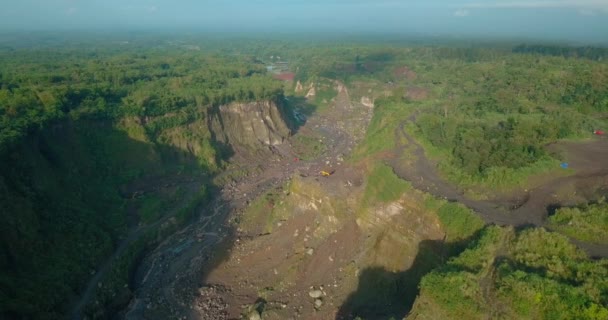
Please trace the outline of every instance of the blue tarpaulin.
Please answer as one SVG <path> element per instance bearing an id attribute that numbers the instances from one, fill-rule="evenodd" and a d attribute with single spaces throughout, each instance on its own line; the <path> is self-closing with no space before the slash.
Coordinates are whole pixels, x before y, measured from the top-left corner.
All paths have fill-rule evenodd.
<path id="1" fill-rule="evenodd" d="M 569 165 L 569 164 L 564 162 L 563 164 L 562 162 L 560 166 L 564 169 L 568 169 Z"/>

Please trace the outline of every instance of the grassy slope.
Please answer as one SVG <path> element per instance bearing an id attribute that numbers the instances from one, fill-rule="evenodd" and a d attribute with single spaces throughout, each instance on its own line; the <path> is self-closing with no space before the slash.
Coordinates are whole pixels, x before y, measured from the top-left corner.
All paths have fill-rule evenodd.
<path id="1" fill-rule="evenodd" d="M 587 206 L 580 208 L 560 208 L 554 215 L 549 218 L 550 226 L 555 229 L 575 239 L 603 244 L 608 244 L 608 203 L 600 202 L 600 203 Z"/>
<path id="2" fill-rule="evenodd" d="M 377 99 L 372 119 L 367 129 L 366 135 L 363 142 L 358 146 L 353 155 L 353 160 L 361 160 L 367 157 L 373 157 L 378 155 L 383 152 L 392 151 L 397 147 L 396 135 L 396 131 L 401 123 L 405 119 L 413 112 L 411 106 L 402 102 L 397 98 Z"/>
<path id="3" fill-rule="evenodd" d="M 367 208 L 376 203 L 387 203 L 398 200 L 401 196 L 404 193 L 412 190 L 411 185 L 407 182 L 398 178 L 389 166 L 382 164 L 377 164 L 369 173 L 364 194 L 360 206 L 363 208 Z"/>

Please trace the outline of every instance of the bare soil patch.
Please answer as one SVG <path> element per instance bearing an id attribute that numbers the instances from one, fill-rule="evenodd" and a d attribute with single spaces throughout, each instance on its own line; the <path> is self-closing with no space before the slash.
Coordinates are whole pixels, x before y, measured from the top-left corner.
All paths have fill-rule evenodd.
<path id="1" fill-rule="evenodd" d="M 578 175 L 593 174 L 601 174 L 608 173 L 608 139 L 600 137 L 594 137 L 588 141 L 580 142 L 567 141 L 565 142 L 559 142 L 548 146 L 548 150 L 559 154 L 563 156 L 566 162 L 568 162 L 570 168 L 576 170 Z"/>
<path id="2" fill-rule="evenodd" d="M 414 80 L 417 78 L 417 74 L 407 66 L 403 66 L 403 67 L 396 68 L 394 71 L 394 75 L 399 78 L 404 78 L 408 80 Z"/>
<path id="3" fill-rule="evenodd" d="M 429 93 L 430 92 L 428 89 L 420 87 L 410 87 L 406 90 L 405 94 L 405 98 L 409 99 L 413 101 L 422 101 L 428 99 Z"/>

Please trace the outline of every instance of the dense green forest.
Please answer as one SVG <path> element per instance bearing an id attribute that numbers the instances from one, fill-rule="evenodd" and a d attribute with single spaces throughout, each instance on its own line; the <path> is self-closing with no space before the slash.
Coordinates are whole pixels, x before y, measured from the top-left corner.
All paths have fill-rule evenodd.
<path id="1" fill-rule="evenodd" d="M 485 181 L 492 185 L 507 184 L 530 172 L 525 170 L 536 166 L 540 170 L 556 165 L 543 147 L 547 144 L 561 139 L 590 137 L 594 129 L 605 127 L 608 110 L 608 64 L 589 61 L 527 55 L 529 56 L 507 56 L 494 61 L 464 62 L 450 59 L 440 60 L 432 67 L 431 74 L 442 74 L 441 83 L 435 87 L 437 103 L 418 116 L 417 124 L 421 134 L 432 146 L 440 150 L 445 159 L 442 163 L 455 180 L 462 183 Z"/>
<path id="2" fill-rule="evenodd" d="M 605 60 L 608 56 L 608 49 L 595 47 L 572 47 L 541 45 L 529 45 L 524 44 L 516 46 L 513 50 L 513 52 L 527 54 L 534 53 L 546 55 L 579 58 L 585 58 L 595 60 Z"/>

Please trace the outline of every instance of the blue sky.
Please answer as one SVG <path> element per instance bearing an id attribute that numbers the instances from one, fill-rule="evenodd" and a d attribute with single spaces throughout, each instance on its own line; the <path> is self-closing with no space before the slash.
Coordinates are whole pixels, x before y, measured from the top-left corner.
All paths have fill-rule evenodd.
<path id="1" fill-rule="evenodd" d="M 157 30 L 184 29 L 208 31 L 279 31 L 283 32 L 322 31 L 355 33 L 366 32 L 414 33 L 484 37 L 523 37 L 553 40 L 559 39 L 588 42 L 608 42 L 608 0 L 531 0 L 527 1 L 495 0 L 391 0 L 368 1 L 362 0 L 119 0 L 1 0 L 0 5 L 0 31 L 19 30 L 77 30 L 98 29 L 106 30 L 144 29 Z"/>

